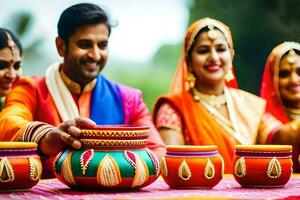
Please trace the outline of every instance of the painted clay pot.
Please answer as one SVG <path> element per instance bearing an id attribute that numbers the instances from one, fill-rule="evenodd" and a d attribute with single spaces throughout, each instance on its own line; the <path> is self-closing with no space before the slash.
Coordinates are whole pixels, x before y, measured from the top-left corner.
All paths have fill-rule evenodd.
<path id="1" fill-rule="evenodd" d="M 62 152 L 56 157 L 54 164 L 56 176 L 60 181 L 73 188 L 86 189 L 138 189 L 147 186 L 156 180 L 159 175 L 159 163 L 155 155 L 150 150 L 145 147 L 150 130 L 149 127 L 137 127 L 115 126 L 99 126 L 92 130 L 81 130 L 81 141 L 84 147 L 80 150 L 69 149 Z"/>
<path id="2" fill-rule="evenodd" d="M 41 177 L 42 169 L 40 158 L 37 153 L 37 144 L 28 142 L 0 142 L 0 191 L 24 190 L 32 187 L 36 185 Z"/>
<path id="3" fill-rule="evenodd" d="M 235 154 L 233 170 L 235 180 L 243 187 L 283 187 L 289 180 L 292 173 L 292 162 L 291 158 L 292 154 L 292 146 L 288 145 L 236 145 L 235 150 Z"/>
<path id="4" fill-rule="evenodd" d="M 224 173 L 224 165 L 223 160 L 217 150 L 217 146 L 199 146 L 177 145 L 171 145 L 167 147 L 167 151 L 166 156 L 162 158 L 161 163 L 161 174 L 165 182 L 172 188 L 211 188 L 218 184 L 222 178 Z"/>

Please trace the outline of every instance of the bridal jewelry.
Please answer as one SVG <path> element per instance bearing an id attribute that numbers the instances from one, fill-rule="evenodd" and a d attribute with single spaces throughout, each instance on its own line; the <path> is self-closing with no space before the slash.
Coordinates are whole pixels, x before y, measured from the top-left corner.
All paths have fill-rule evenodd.
<path id="1" fill-rule="evenodd" d="M 208 32 L 208 38 L 212 40 L 215 40 L 217 37 L 217 33 L 215 29 L 214 31 L 214 26 L 211 24 L 209 24 L 208 27 L 209 31 Z"/>
<path id="2" fill-rule="evenodd" d="M 293 65 L 296 61 L 296 54 L 294 50 L 292 49 L 291 49 L 288 54 L 287 59 L 287 61 L 289 65 Z"/>
<path id="3" fill-rule="evenodd" d="M 224 94 L 216 96 L 214 95 L 210 95 L 199 92 L 196 88 L 193 88 L 193 96 L 195 101 L 199 101 L 202 102 L 202 101 L 215 108 L 219 108 L 221 106 L 226 104 L 226 98 Z"/>
<path id="4" fill-rule="evenodd" d="M 191 89 L 192 87 L 193 89 L 195 85 L 196 77 L 192 74 L 194 73 L 188 72 L 188 77 L 187 75 L 186 81 L 187 87 Z"/>
<path id="5" fill-rule="evenodd" d="M 8 40 L 7 43 L 9 49 L 11 50 L 13 56 L 14 52 L 15 44 L 10 35 L 7 33 Z"/>

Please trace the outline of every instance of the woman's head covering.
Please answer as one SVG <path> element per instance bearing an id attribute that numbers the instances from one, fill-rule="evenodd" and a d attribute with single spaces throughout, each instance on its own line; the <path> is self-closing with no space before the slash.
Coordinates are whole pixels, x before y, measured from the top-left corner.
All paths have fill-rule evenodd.
<path id="1" fill-rule="evenodd" d="M 193 23 L 188 29 L 185 37 L 184 44 L 181 57 L 180 58 L 178 66 L 174 76 L 172 84 L 170 88 L 170 92 L 173 93 L 177 93 L 181 91 L 184 91 L 188 90 L 185 83 L 188 75 L 187 60 L 188 55 L 190 51 L 198 36 L 198 33 L 202 30 L 210 26 L 219 30 L 223 33 L 231 50 L 233 57 L 233 43 L 232 39 L 231 32 L 228 26 L 217 20 L 210 18 L 203 18 Z M 226 85 L 230 87 L 237 87 L 237 82 L 235 76 L 234 77 L 232 81 L 226 82 Z M 233 68 L 232 67 L 232 72 L 234 72 Z"/>
<path id="2" fill-rule="evenodd" d="M 284 123 L 289 121 L 288 117 L 285 111 L 285 108 L 283 104 L 281 99 L 278 85 L 279 73 L 279 68 L 280 62 L 283 56 L 292 49 L 300 51 L 300 44 L 295 42 L 284 42 L 275 47 L 270 54 L 267 59 L 264 71 L 261 88 L 260 95 L 262 97 L 266 99 L 267 101 L 267 111 L 271 113 L 278 119 Z"/>

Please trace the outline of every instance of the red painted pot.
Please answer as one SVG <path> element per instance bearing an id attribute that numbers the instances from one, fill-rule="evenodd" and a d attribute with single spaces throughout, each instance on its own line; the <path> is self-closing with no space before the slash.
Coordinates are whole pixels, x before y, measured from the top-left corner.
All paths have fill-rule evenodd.
<path id="1" fill-rule="evenodd" d="M 223 160 L 217 150 L 217 146 L 199 146 L 177 145 L 167 146 L 167 152 L 165 157 L 161 161 L 161 174 L 165 182 L 172 188 L 211 188 L 218 184 L 222 178 L 224 173 L 224 165 Z"/>
<path id="2" fill-rule="evenodd" d="M 236 145 L 235 150 L 235 154 L 233 170 L 235 180 L 243 187 L 283 187 L 289 180 L 292 173 L 292 162 L 291 158 L 292 154 L 292 146 L 288 145 Z"/>
<path id="3" fill-rule="evenodd" d="M 156 180 L 159 175 L 159 164 L 157 159 L 151 151 L 145 147 L 150 130 L 149 127 L 108 126 L 99 126 L 95 129 L 89 130 L 81 130 L 81 137 L 80 139 L 83 145 L 83 148 L 79 150 L 69 149 L 61 153 L 57 156 L 54 164 L 56 176 L 60 181 L 73 188 L 86 189 L 138 189 L 147 186 Z"/>
<path id="4" fill-rule="evenodd" d="M 37 143 L 21 142 L 0 142 L 0 191 L 23 190 L 28 189 L 32 187 L 37 184 L 41 176 L 42 171 L 42 167 L 41 163 L 40 158 L 37 153 Z"/>

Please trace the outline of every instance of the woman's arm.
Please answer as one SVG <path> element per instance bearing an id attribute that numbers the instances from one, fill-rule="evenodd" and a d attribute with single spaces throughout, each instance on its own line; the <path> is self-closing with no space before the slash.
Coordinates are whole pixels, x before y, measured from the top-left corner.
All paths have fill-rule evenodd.
<path id="1" fill-rule="evenodd" d="M 168 103 L 163 103 L 158 110 L 157 115 L 155 118 L 155 124 L 163 140 L 166 145 L 184 145 L 185 143 L 184 139 L 183 130 L 182 120 L 179 113 L 173 106 Z"/>

